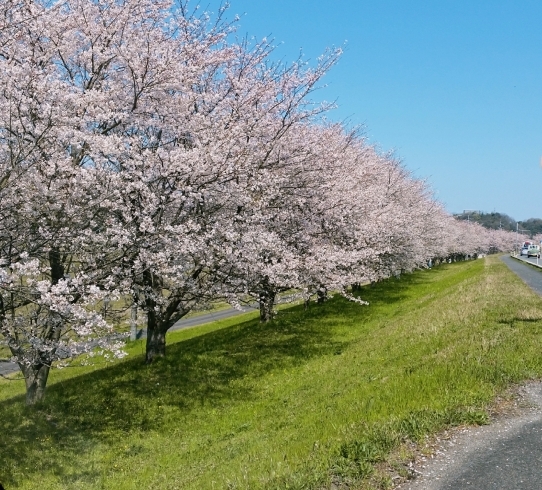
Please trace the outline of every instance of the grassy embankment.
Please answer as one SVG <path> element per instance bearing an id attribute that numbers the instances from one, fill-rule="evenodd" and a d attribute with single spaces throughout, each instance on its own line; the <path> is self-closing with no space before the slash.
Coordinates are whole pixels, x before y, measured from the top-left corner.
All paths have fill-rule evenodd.
<path id="1" fill-rule="evenodd" d="M 142 366 L 142 343 L 131 344 L 132 356 L 112 366 L 74 367 L 52 373 L 46 402 L 34 412 L 23 407 L 23 382 L 0 380 L 0 480 L 6 488 L 41 489 L 242 489 L 329 488 L 331 480 L 349 482 L 351 489 L 370 485 L 389 486 L 389 476 L 372 471 L 373 465 L 386 459 L 391 451 L 407 459 L 407 449 L 401 450 L 403 441 L 419 441 L 426 435 L 451 425 L 487 422 L 486 408 L 493 398 L 511 383 L 542 376 L 542 299 L 530 291 L 497 257 L 444 266 L 364 288 L 361 295 L 372 303 L 368 308 L 337 298 L 306 313 L 298 306 L 282 312 L 278 320 L 268 325 L 257 324 L 256 313 L 171 334 L 168 358 L 151 366 Z"/>

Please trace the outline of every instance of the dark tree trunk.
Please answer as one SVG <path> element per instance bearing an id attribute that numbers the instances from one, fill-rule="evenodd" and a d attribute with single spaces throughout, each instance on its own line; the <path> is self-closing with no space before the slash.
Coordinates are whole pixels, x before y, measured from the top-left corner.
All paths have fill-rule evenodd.
<path id="1" fill-rule="evenodd" d="M 324 303 L 327 299 L 327 289 L 325 286 L 321 285 L 319 289 L 317 290 L 317 294 L 318 298 L 317 299 L 317 303 L 320 304 Z"/>
<path id="2" fill-rule="evenodd" d="M 151 326 L 148 322 L 147 329 L 146 354 L 146 358 L 145 362 L 149 364 L 161 357 L 165 357 L 166 353 L 166 334 L 167 330 L 162 329 L 157 326 Z"/>
<path id="3" fill-rule="evenodd" d="M 33 406 L 44 400 L 46 387 L 51 364 L 54 355 L 54 351 L 48 352 L 39 351 L 35 352 L 36 357 L 42 361 L 30 365 L 19 363 L 20 367 L 25 379 L 26 395 L 25 401 L 27 406 Z M 53 247 L 48 254 L 51 279 L 51 284 L 56 285 L 64 276 L 65 272 L 60 252 L 57 247 Z M 43 339 L 55 342 L 59 340 L 62 329 L 62 320 L 58 314 L 51 313 L 48 326 Z M 20 352 L 14 352 L 12 349 L 12 354 L 20 354 Z"/>
<path id="4" fill-rule="evenodd" d="M 26 406 L 32 406 L 44 400 L 45 394 L 46 386 L 52 362 L 55 356 L 56 348 L 51 351 L 45 351 L 37 350 L 32 353 L 32 357 L 35 361 L 29 365 L 20 361 L 19 365 L 25 379 L 26 393 Z M 44 339 L 50 341 L 57 342 L 61 334 L 61 319 L 57 316 L 50 317 L 50 324 Z M 24 355 L 20 350 L 10 346 L 10 349 L 13 355 L 19 357 Z"/>
<path id="5" fill-rule="evenodd" d="M 272 288 L 268 288 L 261 291 L 259 295 L 260 318 L 260 322 L 264 323 L 268 322 L 272 320 L 274 316 L 273 308 L 275 303 L 276 293 Z"/>
<path id="6" fill-rule="evenodd" d="M 51 283 L 55 285 L 58 284 L 59 280 L 64 279 L 64 266 L 63 266 L 60 252 L 57 247 L 53 247 L 49 252 L 49 259 L 51 275 Z"/>
<path id="7" fill-rule="evenodd" d="M 145 362 L 149 364 L 159 357 L 165 357 L 166 351 L 166 335 L 167 329 L 158 316 L 155 308 L 156 302 L 151 298 L 147 298 L 146 302 L 147 310 L 147 330 L 146 353 L 146 358 Z"/>
<path id="8" fill-rule="evenodd" d="M 19 365 L 24 376 L 26 388 L 26 406 L 33 406 L 44 400 L 47 381 L 50 369 L 50 366 L 42 364 L 29 366 L 21 363 Z"/>
<path id="9" fill-rule="evenodd" d="M 156 302 L 152 293 L 159 295 L 158 291 L 162 285 L 160 279 L 156 276 L 147 268 L 143 273 L 144 287 L 152 292 L 145 298 L 145 307 L 147 319 L 147 328 L 146 357 L 145 362 L 149 364 L 161 357 L 165 357 L 166 351 L 166 335 L 167 329 L 164 324 L 161 317 L 156 310 Z"/>
<path id="10" fill-rule="evenodd" d="M 173 291 L 167 299 L 166 304 L 158 308 L 156 298 L 161 296 L 164 284 L 162 279 L 147 269 L 143 273 L 143 286 L 147 291 L 144 306 L 147 318 L 146 364 L 154 362 L 158 358 L 166 356 L 166 333 L 178 321 L 190 311 L 193 305 L 183 295 L 183 291 Z M 198 271 L 192 276 L 195 280 L 200 271 Z"/>

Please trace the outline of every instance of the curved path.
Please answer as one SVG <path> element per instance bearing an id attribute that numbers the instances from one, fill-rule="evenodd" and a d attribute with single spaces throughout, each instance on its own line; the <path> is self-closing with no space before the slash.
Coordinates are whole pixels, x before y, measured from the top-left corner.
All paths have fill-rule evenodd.
<path id="1" fill-rule="evenodd" d="M 522 399 L 519 415 L 512 417 L 504 417 L 487 426 L 467 428 L 455 434 L 449 439 L 440 441 L 441 448 L 432 459 L 427 459 L 415 468 L 415 473 L 419 475 L 415 480 L 402 484 L 397 488 L 404 490 L 531 490 L 542 489 L 542 382 L 533 382 L 526 385 L 520 394 Z M 538 293 L 542 295 L 542 271 L 517 259 L 503 255 L 502 260 L 527 284 Z"/>

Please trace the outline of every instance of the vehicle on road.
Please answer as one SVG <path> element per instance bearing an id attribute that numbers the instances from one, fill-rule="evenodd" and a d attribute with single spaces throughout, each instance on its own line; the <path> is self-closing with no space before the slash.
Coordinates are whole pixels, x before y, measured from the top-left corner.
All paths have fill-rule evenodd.
<path id="1" fill-rule="evenodd" d="M 527 249 L 527 253 L 526 254 L 528 258 L 531 257 L 535 257 L 540 258 L 540 246 L 538 245 L 529 245 Z"/>
<path id="2" fill-rule="evenodd" d="M 521 247 L 520 252 L 520 256 L 527 256 L 527 254 L 529 246 L 534 245 L 533 242 L 529 241 L 524 241 Z"/>

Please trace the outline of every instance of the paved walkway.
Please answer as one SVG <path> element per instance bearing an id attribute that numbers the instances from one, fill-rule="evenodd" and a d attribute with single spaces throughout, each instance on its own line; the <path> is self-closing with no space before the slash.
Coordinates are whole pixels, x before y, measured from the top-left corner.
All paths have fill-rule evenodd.
<path id="1" fill-rule="evenodd" d="M 533 262 L 536 259 L 530 259 L 527 264 L 527 259 L 518 259 L 508 256 L 503 256 L 502 259 L 512 271 L 516 273 L 522 280 L 536 292 L 542 296 L 542 269 L 538 269 Z M 542 485 L 541 483 L 540 489 L 542 489 Z"/>

